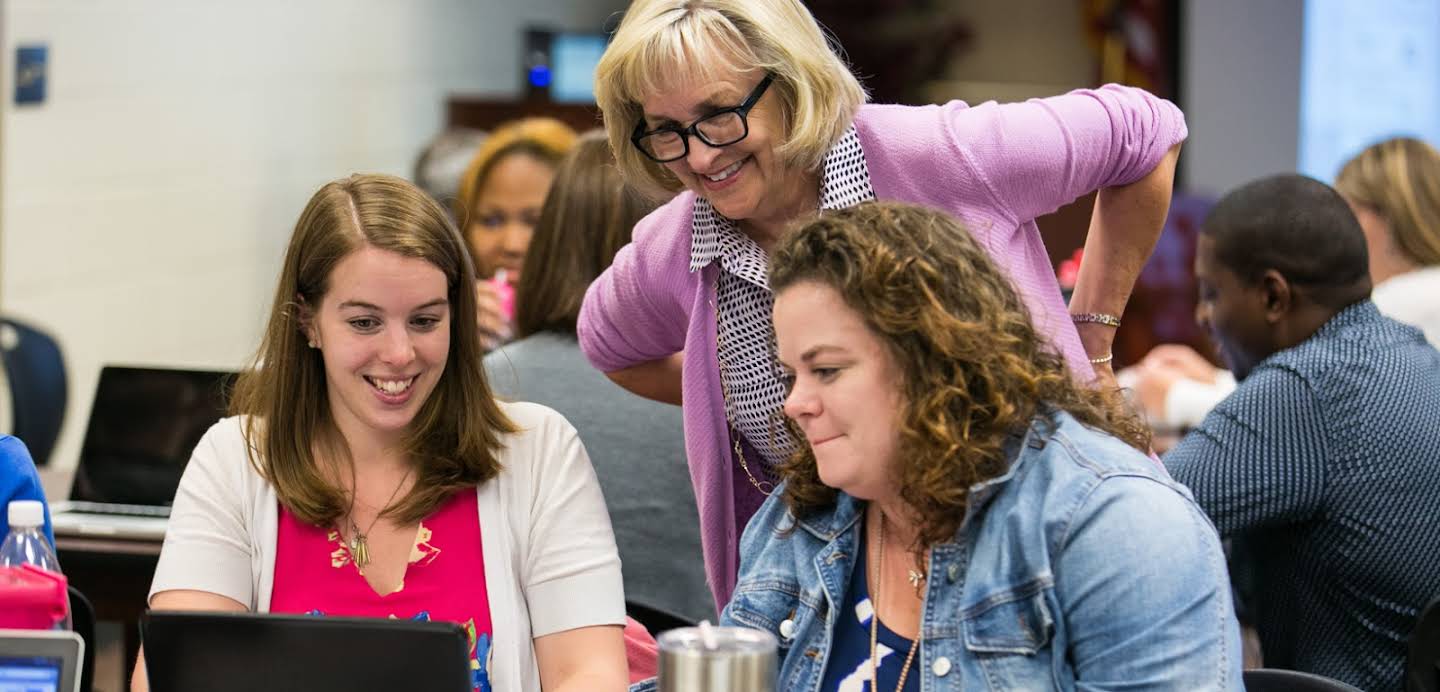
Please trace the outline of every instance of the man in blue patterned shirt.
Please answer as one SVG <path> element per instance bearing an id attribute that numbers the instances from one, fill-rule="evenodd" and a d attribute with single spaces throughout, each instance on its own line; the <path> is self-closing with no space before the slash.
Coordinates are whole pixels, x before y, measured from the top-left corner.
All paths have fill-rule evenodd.
<path id="1" fill-rule="evenodd" d="M 1203 225 L 1197 248 L 1198 320 L 1210 333 L 1241 386 L 1164 458 L 1174 478 L 1189 486 L 1222 534 L 1247 547 L 1256 584 L 1255 615 L 1266 667 L 1302 670 L 1339 679 L 1366 690 L 1400 690 L 1408 636 L 1425 604 L 1440 591 L 1440 356 L 1418 330 L 1382 316 L 1371 302 L 1366 249 L 1361 230 L 1345 201 L 1329 186 L 1302 176 L 1284 174 L 1247 184 L 1223 197 Z"/>

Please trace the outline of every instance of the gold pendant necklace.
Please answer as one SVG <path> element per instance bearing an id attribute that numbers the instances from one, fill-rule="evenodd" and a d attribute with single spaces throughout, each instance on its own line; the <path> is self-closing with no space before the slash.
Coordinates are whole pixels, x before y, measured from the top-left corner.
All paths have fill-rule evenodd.
<path id="1" fill-rule="evenodd" d="M 348 543 L 352 561 L 362 571 L 371 561 L 368 546 L 367 534 L 371 532 L 381 517 L 390 507 L 398 493 L 408 479 L 414 467 L 408 469 L 386 502 L 364 532 L 361 532 L 353 517 L 356 494 L 355 470 L 352 462 L 351 466 L 352 474 L 352 488 L 349 508 L 346 515 L 351 536 Z"/>

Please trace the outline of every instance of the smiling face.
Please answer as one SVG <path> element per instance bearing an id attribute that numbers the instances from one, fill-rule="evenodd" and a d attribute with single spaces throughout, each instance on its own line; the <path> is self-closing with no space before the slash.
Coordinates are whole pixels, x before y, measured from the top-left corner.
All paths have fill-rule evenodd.
<path id="1" fill-rule="evenodd" d="M 512 153 L 497 161 L 489 171 L 477 193 L 466 231 L 466 238 L 477 264 L 477 273 L 480 278 L 490 278 L 500 269 L 506 269 L 508 282 L 518 283 L 524 258 L 554 176 L 554 168 L 548 163 L 526 153 Z"/>
<path id="2" fill-rule="evenodd" d="M 820 482 L 866 501 L 889 497 L 895 493 L 895 468 L 899 443 L 899 417 L 903 407 L 901 389 L 902 373 L 883 343 L 834 289 L 813 281 L 801 281 L 781 291 L 775 299 L 774 318 L 780 363 L 793 382 L 783 411 L 799 425 L 814 453 Z"/>
<path id="3" fill-rule="evenodd" d="M 685 187 L 708 200 L 719 213 L 732 220 L 770 224 L 788 221 L 793 209 L 805 199 L 798 199 L 796 175 L 775 154 L 785 135 L 777 84 L 772 84 L 747 115 L 748 133 L 741 141 L 718 148 L 709 146 L 694 136 L 689 136 L 689 154 L 682 159 L 663 164 Z M 748 70 L 733 77 L 710 81 L 682 80 L 643 101 L 644 130 L 668 125 L 687 127 L 699 119 L 719 111 L 741 105 L 765 76 L 760 70 Z"/>
<path id="4" fill-rule="evenodd" d="M 1266 318 L 1266 296 L 1262 286 L 1249 284 L 1217 259 L 1214 239 L 1202 234 L 1198 238 L 1194 268 L 1198 292 L 1196 322 L 1209 332 L 1220 353 L 1222 359 L 1238 380 L 1245 378 L 1253 367 L 1276 350 L 1272 338 L 1272 330 Z"/>
<path id="5" fill-rule="evenodd" d="M 328 280 L 328 289 L 306 322 L 306 336 L 322 350 L 329 407 L 336 425 L 352 446 L 367 438 L 387 445 L 403 435 L 438 383 L 448 361 L 451 322 L 446 279 L 441 270 L 429 262 L 366 245 L 338 261 Z"/>

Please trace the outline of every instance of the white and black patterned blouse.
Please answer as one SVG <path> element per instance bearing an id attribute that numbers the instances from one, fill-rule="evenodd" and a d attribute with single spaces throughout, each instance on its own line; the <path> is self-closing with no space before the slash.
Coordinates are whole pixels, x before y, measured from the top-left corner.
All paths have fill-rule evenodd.
<path id="1" fill-rule="evenodd" d="M 774 333 L 771 318 L 773 299 L 767 278 L 768 258 L 759 245 L 739 230 L 734 222 L 718 214 L 707 200 L 698 197 L 694 206 L 690 271 L 697 271 L 718 259 L 721 267 L 717 289 L 720 375 L 726 394 L 726 412 L 732 424 L 771 468 L 784 460 L 797 446 L 781 421 L 785 392 L 775 359 Z M 856 130 L 851 126 L 825 156 L 820 187 L 820 209 L 825 210 L 845 208 L 875 197 Z"/>

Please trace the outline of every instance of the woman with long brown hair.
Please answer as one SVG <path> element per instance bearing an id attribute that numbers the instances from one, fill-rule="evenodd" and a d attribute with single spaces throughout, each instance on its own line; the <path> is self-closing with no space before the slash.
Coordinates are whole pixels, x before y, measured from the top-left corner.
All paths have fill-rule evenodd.
<path id="1" fill-rule="evenodd" d="M 600 489 L 574 429 L 553 411 L 533 404 L 503 404 L 493 399 L 483 371 L 476 321 L 473 265 L 458 231 L 440 206 L 411 184 L 390 176 L 357 175 L 322 186 L 302 212 L 288 247 L 263 342 L 235 387 L 230 416 L 216 424 L 198 444 L 181 481 L 149 598 L 151 609 L 274 612 L 448 620 L 469 630 L 475 689 L 618 690 L 627 682 L 621 627 L 625 620 L 619 561 Z"/>
<path id="2" fill-rule="evenodd" d="M 1146 455 L 1147 431 L 1114 393 L 1076 384 L 1059 349 L 1034 327 L 1023 301 L 969 232 L 940 211 L 893 203 L 865 203 L 807 223 L 780 241 L 770 262 L 778 359 L 789 391 L 783 408 L 802 447 L 780 469 L 783 482 L 757 513 L 742 538 L 740 579 L 721 621 L 771 631 L 782 644 L 779 689 L 991 689 L 1240 689 L 1239 635 L 1218 536 L 1187 492 Z"/>

